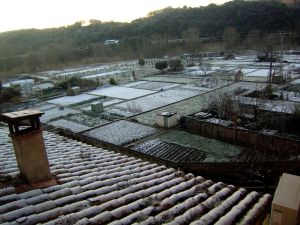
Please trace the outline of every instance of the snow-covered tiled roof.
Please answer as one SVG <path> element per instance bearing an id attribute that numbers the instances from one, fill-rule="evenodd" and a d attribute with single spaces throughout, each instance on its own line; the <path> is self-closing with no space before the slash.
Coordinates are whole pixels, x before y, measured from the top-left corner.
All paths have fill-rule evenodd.
<path id="1" fill-rule="evenodd" d="M 209 180 L 169 168 L 95 147 L 48 132 L 44 132 L 44 138 L 52 174 L 55 174 L 58 182 L 56 186 L 19 193 L 11 186 L 0 189 L 0 224 L 93 224 L 189 224 L 254 224 L 256 220 L 262 216 L 269 207 L 271 195 L 262 195 L 256 192 L 249 193 L 241 188 L 219 182 L 215 183 Z M 18 175 L 18 171 L 7 128 L 0 127 L 0 176 L 8 175 L 13 176 Z"/>

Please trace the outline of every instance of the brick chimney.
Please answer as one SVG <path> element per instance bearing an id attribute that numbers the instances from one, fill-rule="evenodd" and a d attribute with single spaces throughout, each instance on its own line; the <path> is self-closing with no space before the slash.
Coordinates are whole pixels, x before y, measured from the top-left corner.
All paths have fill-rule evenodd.
<path id="1" fill-rule="evenodd" d="M 50 186 L 56 183 L 52 178 L 49 166 L 47 155 L 45 148 L 39 117 L 44 113 L 36 110 L 24 110 L 15 112 L 7 113 L 0 115 L 0 121 L 4 122 L 8 124 L 16 158 L 18 166 L 20 171 L 20 175 L 21 179 L 35 187 L 41 187 Z"/>

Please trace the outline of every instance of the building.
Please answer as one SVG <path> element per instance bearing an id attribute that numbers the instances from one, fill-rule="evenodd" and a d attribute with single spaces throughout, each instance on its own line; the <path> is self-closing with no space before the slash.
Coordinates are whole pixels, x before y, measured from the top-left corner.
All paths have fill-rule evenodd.
<path id="1" fill-rule="evenodd" d="M 106 45 L 114 45 L 119 44 L 119 40 L 113 39 L 109 40 L 105 40 L 104 43 Z"/>

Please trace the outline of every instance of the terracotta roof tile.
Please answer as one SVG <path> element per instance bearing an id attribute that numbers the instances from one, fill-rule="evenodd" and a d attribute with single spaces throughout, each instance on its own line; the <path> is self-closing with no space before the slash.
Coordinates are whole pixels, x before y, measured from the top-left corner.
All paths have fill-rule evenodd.
<path id="1" fill-rule="evenodd" d="M 13 186 L 0 189 L 0 224 L 36 224 L 40 223 L 49 224 L 117 224 L 191 224 L 254 224 L 269 206 L 271 195 L 262 195 L 256 192 L 249 193 L 244 190 L 219 182 L 215 183 L 209 180 L 169 168 L 88 145 L 48 132 L 44 132 L 45 143 L 52 173 L 56 175 L 59 184 L 51 187 L 33 190 L 18 194 Z M 0 128 L 0 174 L 7 176 L 14 176 L 18 174 L 18 169 L 16 164 L 12 146 L 9 140 L 7 128 Z"/>

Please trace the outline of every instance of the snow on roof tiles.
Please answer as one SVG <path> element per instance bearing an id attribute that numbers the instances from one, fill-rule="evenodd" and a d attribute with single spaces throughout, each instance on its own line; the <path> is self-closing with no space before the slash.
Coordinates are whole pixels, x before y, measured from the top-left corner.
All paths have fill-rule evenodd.
<path id="1" fill-rule="evenodd" d="M 7 224 L 103 224 L 187 224 L 191 223 L 196 224 L 250 224 L 262 215 L 270 204 L 271 195 L 262 195 L 256 192 L 247 193 L 244 189 L 238 189 L 232 185 L 226 185 L 221 182 L 215 183 L 209 180 L 169 168 L 98 148 L 51 133 L 44 131 L 44 139 L 52 174 L 56 174 L 58 185 L 46 188 L 33 190 L 18 194 L 14 187 L 8 187 L 0 188 L 0 224 Z M 9 139 L 7 129 L 0 127 L 0 174 L 15 176 L 18 172 L 12 146 Z"/>

